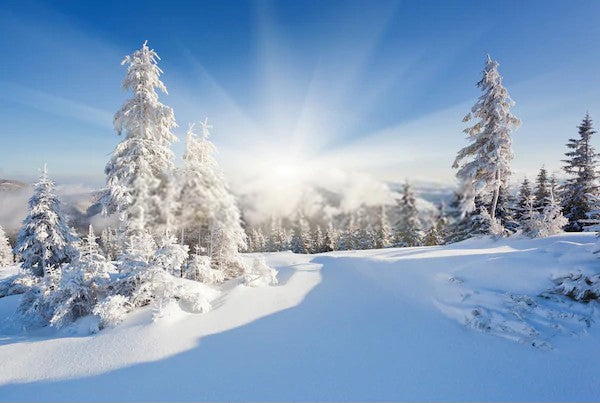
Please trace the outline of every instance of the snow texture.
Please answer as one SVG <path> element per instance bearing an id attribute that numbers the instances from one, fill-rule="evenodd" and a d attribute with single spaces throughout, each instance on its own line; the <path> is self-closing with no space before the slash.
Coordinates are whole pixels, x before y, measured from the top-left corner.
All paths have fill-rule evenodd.
<path id="1" fill-rule="evenodd" d="M 592 353 L 600 349 L 597 302 L 582 303 L 555 292 L 557 279 L 578 271 L 589 277 L 597 273 L 597 260 L 591 252 L 595 234 L 581 233 L 542 238 L 474 239 L 445 246 L 335 252 L 317 255 L 304 255 L 285 252 L 245 255 L 245 260 L 263 256 L 271 267 L 279 269 L 277 287 L 250 287 L 235 279 L 213 287 L 212 311 L 199 315 L 169 304 L 160 317 L 148 306 L 127 315 L 121 324 L 90 335 L 85 317 L 70 329 L 44 329 L 27 333 L 10 321 L 21 296 L 0 298 L 0 313 L 7 318 L 1 325 L 0 400 L 120 400 L 302 401 L 413 400 L 499 400 L 516 401 L 599 400 L 600 363 Z"/>

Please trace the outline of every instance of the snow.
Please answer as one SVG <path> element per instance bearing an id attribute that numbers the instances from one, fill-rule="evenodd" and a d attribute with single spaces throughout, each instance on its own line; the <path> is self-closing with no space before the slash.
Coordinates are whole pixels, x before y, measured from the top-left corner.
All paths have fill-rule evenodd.
<path id="1" fill-rule="evenodd" d="M 0 328 L 0 400 L 83 400 L 176 400 L 319 400 L 536 400 L 600 400 L 600 362 L 594 352 L 600 351 L 600 328 L 597 324 L 597 302 L 583 305 L 558 296 L 547 299 L 539 296 L 552 286 L 552 277 L 574 270 L 597 272 L 598 261 L 591 252 L 595 238 L 593 233 L 572 233 L 543 238 L 474 239 L 447 246 L 335 252 L 313 255 L 301 255 L 285 252 L 245 255 L 262 257 L 278 271 L 278 286 L 250 287 L 235 279 L 225 283 L 208 314 L 193 314 L 177 310 L 153 322 L 151 309 L 138 309 L 118 326 L 90 335 L 51 330 L 26 333 L 11 328 L 9 319 Z M 19 295 L 0 299 L 0 314 L 9 315 L 17 306 Z"/>

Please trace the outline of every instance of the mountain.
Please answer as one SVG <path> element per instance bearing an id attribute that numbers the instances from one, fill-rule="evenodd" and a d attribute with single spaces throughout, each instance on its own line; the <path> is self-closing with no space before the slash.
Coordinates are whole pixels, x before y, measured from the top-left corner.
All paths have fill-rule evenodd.
<path id="1" fill-rule="evenodd" d="M 5 192 L 14 192 L 22 190 L 28 187 L 28 186 L 30 186 L 25 183 L 19 181 L 6 179 L 0 179 L 0 193 Z"/>

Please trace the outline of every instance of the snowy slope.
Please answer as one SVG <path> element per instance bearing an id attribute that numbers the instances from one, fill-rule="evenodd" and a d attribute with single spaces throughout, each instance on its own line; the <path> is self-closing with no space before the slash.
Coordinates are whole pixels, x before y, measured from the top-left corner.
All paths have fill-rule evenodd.
<path id="1" fill-rule="evenodd" d="M 600 263 L 589 251 L 594 240 L 592 234 L 570 234 L 535 240 L 471 240 L 449 246 L 339 252 L 309 256 L 284 253 L 265 254 L 269 262 L 279 269 L 280 286 L 261 289 L 229 284 L 210 313 L 199 315 L 181 313 L 152 323 L 150 311 L 140 311 L 119 327 L 90 336 L 71 336 L 48 333 L 22 334 L 6 321 L 0 332 L 0 400 L 447 400 L 600 400 L 600 328 L 595 303 L 585 305 L 536 296 L 551 286 L 550 277 L 571 270 L 593 271 Z M 9 315 L 19 297 L 0 299 L 0 314 Z"/>

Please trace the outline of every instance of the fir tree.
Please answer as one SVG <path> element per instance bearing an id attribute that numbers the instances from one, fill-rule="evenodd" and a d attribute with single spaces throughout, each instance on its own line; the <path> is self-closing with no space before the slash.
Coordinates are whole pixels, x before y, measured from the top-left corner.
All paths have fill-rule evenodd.
<path id="1" fill-rule="evenodd" d="M 570 177 L 563 186 L 562 196 L 564 216 L 569 220 L 564 230 L 573 232 L 582 231 L 584 224 L 579 220 L 586 220 L 589 212 L 593 210 L 593 204 L 592 197 L 598 196 L 597 173 L 597 160 L 598 156 L 594 148 L 591 144 L 591 136 L 596 133 L 593 129 L 592 121 L 588 113 L 578 127 L 579 138 L 569 140 L 567 144 L 569 151 L 564 154 L 568 158 L 562 161 L 566 164 L 563 169 Z"/>
<path id="2" fill-rule="evenodd" d="M 337 231 L 332 222 L 329 222 L 328 226 L 325 232 L 324 240 L 323 244 L 324 252 L 334 251 L 338 249 L 338 244 L 340 236 L 339 232 Z"/>
<path id="3" fill-rule="evenodd" d="M 382 204 L 377 210 L 377 223 L 374 232 L 374 248 L 386 248 L 392 245 L 392 237 L 393 236 L 391 226 L 387 214 L 386 208 Z"/>
<path id="4" fill-rule="evenodd" d="M 29 213 L 23 222 L 23 226 L 18 235 L 14 253 L 23 261 L 22 267 L 36 276 L 45 276 L 56 270 L 64 263 L 68 263 L 78 256 L 75 244 L 78 240 L 67 224 L 61 212 L 60 202 L 54 191 L 54 184 L 49 178 L 45 165 L 40 179 L 34 186 L 34 193 L 29 202 Z"/>
<path id="5" fill-rule="evenodd" d="M 399 201 L 400 207 L 400 219 L 396 231 L 396 243 L 402 246 L 417 246 L 421 245 L 422 239 L 422 227 L 418 215 L 418 211 L 416 205 L 416 201 L 411 185 L 407 182 L 404 186 L 402 195 Z"/>
<path id="6" fill-rule="evenodd" d="M 507 185 L 511 173 L 510 162 L 513 158 L 511 132 L 520 125 L 520 121 L 510 113 L 510 109 L 514 104 L 502 82 L 502 78 L 498 71 L 498 63 L 488 56 L 482 79 L 476 84 L 484 93 L 478 100 L 464 120 L 466 122 L 474 118 L 479 120 L 476 124 L 464 130 L 471 144 L 460 150 L 453 164 L 453 168 L 458 169 L 457 176 L 461 184 L 462 210 L 468 212 L 476 208 L 474 201 L 476 196 L 491 197 L 489 212 L 490 217 L 494 220 L 500 188 Z"/>
<path id="7" fill-rule="evenodd" d="M 144 43 L 141 49 L 126 57 L 122 63 L 129 66 L 122 88 L 132 91 L 133 95 L 114 116 L 114 127 L 118 134 L 125 134 L 125 139 L 117 145 L 105 169 L 107 179 L 108 191 L 102 200 L 107 213 L 117 212 L 123 224 L 127 223 L 133 215 L 140 214 L 143 208 L 144 227 L 152 233 L 159 230 L 158 222 L 161 218 L 161 202 L 164 198 L 164 184 L 173 169 L 173 155 L 169 145 L 177 139 L 171 131 L 176 125 L 173 110 L 158 101 L 157 89 L 167 94 L 166 88 L 160 79 L 162 71 L 157 64 L 159 56 Z"/>
<path id="8" fill-rule="evenodd" d="M 320 226 L 316 224 L 311 237 L 312 242 L 311 249 L 311 253 L 320 253 L 324 251 L 323 242 L 324 244 L 324 235 L 322 230 Z"/>
<path id="9" fill-rule="evenodd" d="M 504 230 L 502 230 L 505 236 L 515 232 L 518 226 L 518 223 L 515 217 L 514 200 L 507 187 L 502 186 L 499 191 L 495 213 L 495 217 L 500 223 Z"/>
<path id="10" fill-rule="evenodd" d="M 560 205 L 555 200 L 551 191 L 546 204 L 543 208 L 541 212 L 534 208 L 536 199 L 531 196 L 527 202 L 528 206 L 528 210 L 523 216 L 523 223 L 522 225 L 523 233 L 533 238 L 545 237 L 562 232 L 562 228 L 567 223 L 567 219 L 562 214 Z"/>
<path id="11" fill-rule="evenodd" d="M 116 230 L 109 227 L 106 227 L 101 233 L 100 241 L 104 255 L 108 260 L 114 260 L 123 253 L 121 245 L 118 234 Z"/>
<path id="12" fill-rule="evenodd" d="M 529 212 L 529 206 L 530 200 L 534 197 L 532 191 L 530 183 L 528 179 L 525 177 L 519 189 L 516 206 L 515 218 L 520 225 L 523 220 L 523 216 Z"/>
<path id="13" fill-rule="evenodd" d="M 298 213 L 295 222 L 291 244 L 291 248 L 292 252 L 296 253 L 305 254 L 311 253 L 313 243 L 310 232 L 310 227 L 308 222 L 302 213 Z"/>
<path id="14" fill-rule="evenodd" d="M 428 246 L 433 246 L 440 245 L 444 244 L 444 240 L 442 236 L 439 234 L 437 225 L 433 224 L 427 231 L 424 237 L 423 241 L 423 245 Z"/>
<path id="15" fill-rule="evenodd" d="M 3 228 L 0 225 L 0 267 L 9 265 L 13 264 L 14 260 L 12 249 L 6 236 Z"/>
<path id="16" fill-rule="evenodd" d="M 538 210 L 538 211 L 542 211 L 546 205 L 550 202 L 550 185 L 548 181 L 547 173 L 546 168 L 542 167 L 536 179 L 536 184 L 534 196 L 534 208 Z"/>
<path id="17" fill-rule="evenodd" d="M 454 220 L 449 226 L 448 235 L 446 239 L 446 243 L 452 243 L 461 241 L 471 237 L 490 234 L 490 223 L 491 217 L 486 211 L 487 207 L 480 196 L 476 196 L 474 201 L 475 209 L 469 212 L 462 212 L 460 205 L 460 196 L 456 195 L 452 204 Z"/>
<path id="18" fill-rule="evenodd" d="M 196 136 L 191 126 L 187 133 L 184 157 L 183 181 L 181 193 L 182 203 L 185 207 L 186 213 L 183 218 L 184 225 L 189 231 L 199 234 L 196 242 L 210 259 L 214 269 L 223 270 L 226 278 L 231 278 L 241 275 L 245 268 L 238 252 L 246 249 L 246 235 L 241 224 L 241 215 L 234 198 L 229 189 L 217 162 L 214 157 L 216 149 L 213 143 L 208 139 L 210 127 L 206 120 L 201 123 L 202 133 L 200 137 Z"/>
<path id="19" fill-rule="evenodd" d="M 167 232 L 161 239 L 159 243 L 159 246 L 153 258 L 153 264 L 161 268 L 172 275 L 178 277 L 183 277 L 184 265 L 188 257 L 189 247 L 186 245 L 178 244 L 175 237 Z"/>

